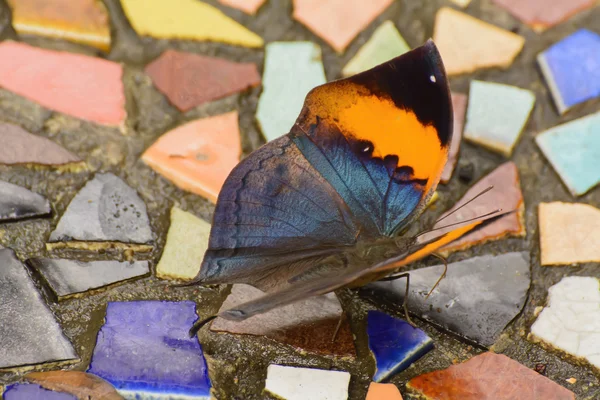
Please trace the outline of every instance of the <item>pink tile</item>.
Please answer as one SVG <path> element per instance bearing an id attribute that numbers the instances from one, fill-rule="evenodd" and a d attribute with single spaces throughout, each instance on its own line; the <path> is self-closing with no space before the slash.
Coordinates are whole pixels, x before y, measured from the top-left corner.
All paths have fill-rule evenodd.
<path id="1" fill-rule="evenodd" d="M 0 42 L 0 87 L 6 89 L 40 104 L 52 110 L 100 124 L 113 126 L 122 125 L 126 117 L 124 90 L 122 80 L 122 68 L 120 64 L 102 59 L 81 55 L 42 49 L 25 44 L 11 41 Z"/>
<path id="2" fill-rule="evenodd" d="M 338 52 L 343 52 L 353 39 L 364 29 L 394 1 L 391 0 L 293 0 L 294 8 L 293 17 L 303 24 L 329 44 Z"/>
<path id="3" fill-rule="evenodd" d="M 258 10 L 265 2 L 265 0 L 219 0 L 220 3 L 227 6 L 239 9 L 248 14 L 254 15 Z"/>

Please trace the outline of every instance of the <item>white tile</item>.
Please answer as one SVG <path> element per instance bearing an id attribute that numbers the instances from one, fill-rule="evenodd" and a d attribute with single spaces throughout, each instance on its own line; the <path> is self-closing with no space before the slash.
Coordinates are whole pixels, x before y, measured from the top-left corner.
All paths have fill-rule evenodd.
<path id="1" fill-rule="evenodd" d="M 268 367 L 266 385 L 265 390 L 273 395 L 286 400 L 346 400 L 348 397 L 348 387 L 350 379 L 350 374 L 346 372 L 282 366 L 273 364 Z"/>

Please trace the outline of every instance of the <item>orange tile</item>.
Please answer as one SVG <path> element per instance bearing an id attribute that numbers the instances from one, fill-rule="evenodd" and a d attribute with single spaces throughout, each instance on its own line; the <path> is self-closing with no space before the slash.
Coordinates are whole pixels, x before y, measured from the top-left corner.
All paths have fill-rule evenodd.
<path id="1" fill-rule="evenodd" d="M 363 30 L 393 2 L 392 0 L 294 0 L 293 4 L 294 8 L 293 17 L 300 22 L 307 26 L 310 30 L 329 44 L 339 53 L 343 52 L 353 39 Z"/>
<path id="2" fill-rule="evenodd" d="M 401 400 L 403 399 L 397 387 L 393 384 L 385 384 L 381 383 L 371 382 L 368 391 L 367 396 L 365 400 Z"/>
<path id="3" fill-rule="evenodd" d="M 111 43 L 109 15 L 103 1 L 96 0 L 7 0 L 12 12 L 12 22 L 15 29 L 19 34 L 30 34 L 68 40 L 98 48 L 104 51 L 109 51 Z"/>
<path id="4" fill-rule="evenodd" d="M 158 139 L 142 156 L 143 161 L 160 174 L 182 189 L 200 195 L 215 203 L 222 185 L 229 174 L 239 161 L 241 153 L 241 146 L 237 111 L 193 121 L 169 131 Z"/>
<path id="5" fill-rule="evenodd" d="M 265 2 L 265 0 L 218 0 L 222 4 L 231 7 L 236 8 L 248 14 L 252 15 L 256 14 L 258 10 Z"/>

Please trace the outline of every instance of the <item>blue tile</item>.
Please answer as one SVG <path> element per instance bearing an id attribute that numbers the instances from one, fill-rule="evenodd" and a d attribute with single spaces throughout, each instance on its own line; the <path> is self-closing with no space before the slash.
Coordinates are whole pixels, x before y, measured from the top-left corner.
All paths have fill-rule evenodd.
<path id="1" fill-rule="evenodd" d="M 600 113 L 596 113 L 558 126 L 548 130 L 536 136 L 536 142 L 571 193 L 577 196 L 584 194 L 600 182 L 600 169 L 597 164 L 600 159 Z"/>
<path id="2" fill-rule="evenodd" d="M 133 302 L 112 302 L 108 304 L 105 323 L 99 332 L 90 367 L 88 371 L 110 382 L 126 398 L 162 400 L 182 398 L 191 399 L 208 399 L 211 386 L 203 353 L 197 338 L 188 338 L 188 331 L 196 320 L 195 303 L 190 301 L 176 302 L 148 301 L 135 301 Z"/>
<path id="3" fill-rule="evenodd" d="M 77 397 L 70 394 L 51 391 L 43 388 L 36 384 L 15 384 L 7 386 L 2 398 L 5 400 L 77 400 Z"/>
<path id="4" fill-rule="evenodd" d="M 367 324 L 368 344 L 376 362 L 376 370 L 373 380 L 376 382 L 380 382 L 404 370 L 434 348 L 433 341 L 421 330 L 412 326 L 407 322 L 390 316 L 379 311 L 368 311 Z"/>
<path id="5" fill-rule="evenodd" d="M 585 29 L 581 29 L 550 47 L 538 55 L 538 62 L 551 91 L 558 109 L 562 113 L 577 104 L 596 97 L 600 95 L 600 35 Z"/>

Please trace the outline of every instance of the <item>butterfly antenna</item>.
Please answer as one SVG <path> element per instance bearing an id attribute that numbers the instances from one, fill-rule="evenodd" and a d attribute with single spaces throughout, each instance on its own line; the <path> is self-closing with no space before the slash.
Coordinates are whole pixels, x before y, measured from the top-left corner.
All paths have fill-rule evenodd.
<path id="1" fill-rule="evenodd" d="M 417 238 L 425 234 L 440 230 L 441 230 L 454 226 L 463 224 L 469 222 L 488 217 L 494 214 L 502 212 L 502 209 L 497 209 L 493 211 L 486 214 L 480 215 L 476 217 L 465 220 L 450 224 L 440 227 L 424 231 L 423 231 L 416 235 L 415 236 L 414 238 Z"/>
<path id="2" fill-rule="evenodd" d="M 436 223 L 438 223 L 451 215 L 455 213 L 475 200 L 488 192 L 494 188 L 494 186 L 492 185 L 483 190 L 465 203 L 460 206 L 446 215 L 436 221 Z"/>
<path id="3" fill-rule="evenodd" d="M 447 259 L 436 253 L 432 253 L 431 255 L 441 260 L 444 264 L 444 270 L 443 272 L 436 282 L 427 295 L 426 294 L 425 300 L 427 300 L 432 293 L 439 284 L 446 276 L 447 271 L 448 267 Z"/>
<path id="4" fill-rule="evenodd" d="M 213 315 L 209 317 L 202 320 L 199 320 L 195 322 L 189 331 L 189 337 L 192 338 L 196 335 L 201 328 L 219 316 L 217 315 Z"/>

